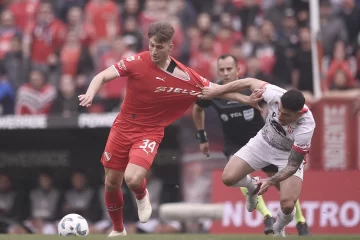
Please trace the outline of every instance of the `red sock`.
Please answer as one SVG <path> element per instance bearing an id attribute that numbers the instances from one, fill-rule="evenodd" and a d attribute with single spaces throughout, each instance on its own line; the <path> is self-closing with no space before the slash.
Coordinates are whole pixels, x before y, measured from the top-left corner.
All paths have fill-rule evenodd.
<path id="1" fill-rule="evenodd" d="M 112 221 L 114 230 L 120 232 L 122 232 L 124 228 L 123 221 L 123 209 L 124 201 L 122 193 L 120 189 L 118 189 L 118 190 L 110 192 L 106 191 L 107 190 L 104 191 L 105 195 L 105 204 L 107 208 L 108 213 Z"/>
<path id="2" fill-rule="evenodd" d="M 136 199 L 139 200 L 143 199 L 145 197 L 146 193 L 146 186 L 147 182 L 145 178 L 144 178 L 143 182 L 141 184 L 136 190 L 132 190 L 135 194 Z"/>

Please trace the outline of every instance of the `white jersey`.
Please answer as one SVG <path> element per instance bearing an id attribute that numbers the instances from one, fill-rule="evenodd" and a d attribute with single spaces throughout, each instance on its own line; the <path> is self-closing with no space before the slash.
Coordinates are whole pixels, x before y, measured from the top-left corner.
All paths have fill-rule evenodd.
<path id="1" fill-rule="evenodd" d="M 272 147 L 279 150 L 286 152 L 290 152 L 292 148 L 299 152 L 304 154 L 308 153 L 310 147 L 313 134 L 315 127 L 315 122 L 312 114 L 310 110 L 305 105 L 302 111 L 303 113 L 301 117 L 295 122 L 285 126 L 281 125 L 278 120 L 279 105 L 281 96 L 287 91 L 271 84 L 266 84 L 262 87 L 266 90 L 263 92 L 264 101 L 267 102 L 268 113 L 265 124 L 258 134 L 259 135 L 261 134 L 262 138 Z"/>

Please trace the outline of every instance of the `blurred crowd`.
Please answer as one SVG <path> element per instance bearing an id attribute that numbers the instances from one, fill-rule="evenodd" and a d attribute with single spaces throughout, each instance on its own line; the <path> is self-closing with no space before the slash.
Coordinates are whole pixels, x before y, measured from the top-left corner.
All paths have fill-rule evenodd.
<path id="1" fill-rule="evenodd" d="M 295 87 L 306 92 L 310 97 L 313 92 L 311 51 L 309 23 L 309 1 L 301 0 L 122 0 L 2 0 L 0 20 L 0 115 L 11 114 L 59 114 L 66 117 L 79 112 L 99 112 L 118 111 L 125 94 L 126 79 L 120 78 L 105 85 L 98 95 L 92 107 L 88 109 L 79 108 L 77 99 L 78 93 L 84 93 L 94 74 L 105 69 L 124 57 L 148 49 L 146 32 L 150 23 L 160 20 L 168 21 L 173 25 L 176 31 L 174 39 L 175 48 L 172 55 L 211 81 L 217 81 L 215 64 L 218 56 L 223 53 L 230 53 L 238 57 L 241 75 L 258 78 L 283 87 Z M 321 50 L 321 70 L 322 90 L 344 90 L 359 87 L 360 71 L 360 0 L 320 0 Z"/>
<path id="2" fill-rule="evenodd" d="M 13 183 L 10 176 L 4 173 L 0 173 L 0 233 L 19 234 L 33 233 L 34 234 L 57 234 L 57 225 L 60 219 L 67 214 L 72 213 L 77 213 L 82 215 L 88 222 L 91 234 L 100 234 L 109 233 L 112 229 L 112 224 L 105 207 L 104 198 L 104 189 L 103 184 L 91 184 L 86 173 L 80 170 L 74 170 L 70 178 L 70 184 L 67 186 L 62 179 L 61 184 L 57 184 L 50 171 L 39 172 L 37 181 L 34 186 L 25 190 Z M 162 203 L 167 202 L 167 194 L 162 180 L 149 171 L 147 177 L 148 182 L 147 187 L 151 193 L 151 199 L 153 210 L 152 218 L 145 224 L 141 224 L 138 220 L 135 198 L 131 191 L 124 184 L 122 190 L 126 204 L 123 210 L 124 218 L 124 222 L 129 233 L 174 233 L 182 231 L 183 227 L 181 223 L 176 221 L 168 221 L 164 222 L 159 219 L 159 207 Z"/>

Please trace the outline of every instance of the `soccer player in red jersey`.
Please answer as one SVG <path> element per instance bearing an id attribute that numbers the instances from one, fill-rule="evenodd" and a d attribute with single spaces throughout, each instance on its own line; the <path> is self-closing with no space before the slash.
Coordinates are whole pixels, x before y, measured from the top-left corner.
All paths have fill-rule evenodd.
<path id="1" fill-rule="evenodd" d="M 196 72 L 177 61 L 169 55 L 173 47 L 172 40 L 174 33 L 174 29 L 169 23 L 157 22 L 151 25 L 148 31 L 149 43 L 149 50 L 123 59 L 112 66 L 96 75 L 91 82 L 86 94 L 79 96 L 80 105 L 89 107 L 102 84 L 121 76 L 128 77 L 126 95 L 119 114 L 114 122 L 109 135 L 101 161 L 105 169 L 105 202 L 108 212 L 113 224 L 113 230 L 108 237 L 125 236 L 126 232 L 123 225 L 122 208 L 124 203 L 121 191 L 121 185 L 124 178 L 128 188 L 135 193 L 139 219 L 142 222 L 147 222 L 151 216 L 152 210 L 148 190 L 147 192 L 145 175 L 150 168 L 164 135 L 164 128 L 176 120 L 197 100 L 202 87 L 212 85 L 208 80 L 200 76 Z M 236 93 L 228 93 L 221 97 L 247 103 L 259 108 L 258 103 L 261 99 L 260 94 L 249 97 Z"/>

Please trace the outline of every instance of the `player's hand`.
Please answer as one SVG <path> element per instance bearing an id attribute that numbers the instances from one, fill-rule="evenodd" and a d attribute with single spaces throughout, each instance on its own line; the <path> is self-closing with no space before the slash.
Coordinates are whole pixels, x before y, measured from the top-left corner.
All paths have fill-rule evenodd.
<path id="1" fill-rule="evenodd" d="M 92 103 L 94 96 L 93 96 L 90 94 L 83 94 L 78 96 L 80 104 L 79 102 L 80 107 L 81 106 L 86 107 L 90 107 Z"/>
<path id="2" fill-rule="evenodd" d="M 270 186 L 274 185 L 274 184 L 271 180 L 270 178 L 266 178 L 262 179 L 260 178 L 259 180 L 254 183 L 257 184 L 261 184 L 260 189 L 257 194 L 260 195 L 264 195 L 262 194 L 266 193 Z"/>
<path id="3" fill-rule="evenodd" d="M 204 99 L 206 100 L 211 99 L 217 96 L 222 94 L 221 90 L 221 86 L 217 85 L 214 85 L 210 87 L 203 87 L 202 90 L 202 94 L 198 95 L 199 98 Z"/>
<path id="4" fill-rule="evenodd" d="M 210 157 L 209 150 L 209 143 L 207 142 L 205 143 L 200 143 L 200 151 L 205 154 L 208 159 Z"/>
<path id="5" fill-rule="evenodd" d="M 262 112 L 262 108 L 259 106 L 259 102 L 260 102 L 264 99 L 263 95 L 264 91 L 263 89 L 255 89 L 249 97 L 248 100 L 249 101 L 248 104 L 261 112 Z"/>

